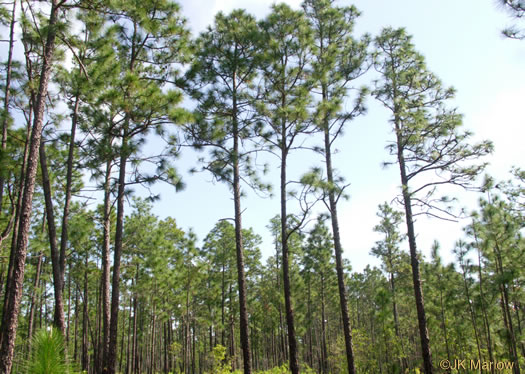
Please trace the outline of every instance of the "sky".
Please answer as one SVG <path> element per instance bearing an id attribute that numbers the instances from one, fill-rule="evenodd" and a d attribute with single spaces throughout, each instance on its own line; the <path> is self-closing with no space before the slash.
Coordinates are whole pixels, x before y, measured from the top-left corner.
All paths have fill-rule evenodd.
<path id="1" fill-rule="evenodd" d="M 500 30 L 512 22 L 511 18 L 498 7 L 495 0 L 448 0 L 432 1 L 410 0 L 357 0 L 353 2 L 338 0 L 337 5 L 355 5 L 363 14 L 356 22 L 355 37 L 369 32 L 374 38 L 385 26 L 404 27 L 412 36 L 416 49 L 425 57 L 428 68 L 442 80 L 445 86 L 454 86 L 457 91 L 456 98 L 448 104 L 455 107 L 463 114 L 464 126 L 475 134 L 473 140 L 491 139 L 495 146 L 495 153 L 487 159 L 491 164 L 486 170 L 497 179 L 508 179 L 511 166 L 525 167 L 523 155 L 525 92 L 525 41 L 520 42 L 503 38 Z M 337 153 L 334 158 L 334 165 L 349 184 L 349 200 L 340 202 L 338 207 L 344 257 L 349 259 L 354 271 L 361 271 L 369 264 L 378 266 L 380 262 L 368 253 L 380 237 L 372 229 L 379 222 L 376 214 L 378 205 L 386 201 L 390 203 L 399 192 L 399 176 L 396 164 L 386 169 L 381 166 L 384 161 L 393 160 L 384 147 L 393 137 L 389 122 L 389 113 L 369 96 L 367 100 L 368 113 L 355 120 L 346 127 L 345 135 L 336 142 Z M 214 183 L 210 174 L 191 174 L 187 172 L 196 165 L 198 154 L 186 148 L 175 164 L 187 185 L 184 191 L 176 193 L 172 187 L 161 184 L 153 185 L 152 192 L 160 194 L 162 200 L 155 202 L 154 211 L 159 217 L 173 216 L 181 228 L 193 230 L 201 241 L 219 220 L 233 217 L 233 200 L 225 184 Z M 261 248 L 264 259 L 274 253 L 272 239 L 267 228 L 270 219 L 279 213 L 277 160 L 265 155 L 264 160 L 271 164 L 270 173 L 262 178 L 274 186 L 274 198 L 263 198 L 245 189 L 246 196 L 243 200 L 243 227 L 251 227 L 264 239 Z M 243 8 L 260 19 L 270 12 L 271 0 L 181 0 L 181 10 L 195 36 L 213 22 L 215 14 L 219 11 L 227 13 L 236 8 Z M 456 240 L 462 236 L 462 229 L 468 222 L 464 220 L 454 223 L 419 217 L 415 223 L 418 249 L 428 256 L 433 241 L 438 239 L 445 262 L 453 261 L 451 251 Z M 291 154 L 289 172 L 292 178 L 297 178 L 313 166 L 322 166 L 320 158 L 304 153 Z M 469 211 L 475 210 L 480 194 L 451 190 L 450 193 L 459 198 L 458 208 L 464 207 Z M 369 84 L 376 76 L 371 70 L 359 84 Z M 288 0 L 288 4 L 297 9 L 302 1 Z M 145 192 L 136 188 L 136 195 L 145 196 Z M 149 147 L 157 147 L 156 141 L 150 141 Z M 322 212 L 324 207 L 318 206 L 316 212 Z M 1 50 L 0 55 L 4 56 L 7 51 Z"/>
<path id="2" fill-rule="evenodd" d="M 358 0 L 353 2 L 339 1 L 337 5 L 354 5 L 363 13 L 356 23 L 355 36 L 370 33 L 374 38 L 384 26 L 403 27 L 412 35 L 416 49 L 425 57 L 428 68 L 442 80 L 445 86 L 454 86 L 457 91 L 456 97 L 449 105 L 457 108 L 463 114 L 464 126 L 475 134 L 471 141 L 491 139 L 495 146 L 495 153 L 487 159 L 491 164 L 486 171 L 498 179 L 508 179 L 511 165 L 525 167 L 523 156 L 525 88 L 525 43 L 501 37 L 501 30 L 513 20 L 490 0 L 444 0 L 438 1 L 402 0 L 397 1 L 377 0 Z M 372 230 L 378 222 L 376 214 L 378 205 L 385 201 L 390 202 L 399 192 L 399 176 L 396 164 L 385 170 L 381 162 L 392 159 L 384 148 L 393 135 L 390 129 L 389 113 L 369 96 L 367 102 L 368 114 L 357 119 L 347 127 L 345 134 L 336 145 L 338 152 L 334 160 L 335 166 L 351 185 L 348 189 L 349 200 L 339 202 L 339 213 L 344 257 L 349 259 L 354 271 L 362 271 L 368 264 L 379 266 L 379 261 L 368 254 L 380 236 Z M 155 212 L 160 216 L 171 215 L 185 229 L 192 228 L 202 240 L 218 220 L 233 217 L 233 202 L 226 185 L 213 183 L 210 174 L 185 175 L 186 190 L 176 194 L 169 187 L 158 185 L 152 189 L 161 195 L 161 203 L 155 204 Z M 264 199 L 248 191 L 243 201 L 243 225 L 254 229 L 264 239 L 261 248 L 264 259 L 274 253 L 271 237 L 267 227 L 269 220 L 279 212 L 278 185 L 278 171 L 274 160 L 268 159 L 272 166 L 272 172 L 262 178 L 274 185 L 275 197 Z M 201 32 L 213 22 L 214 15 L 219 11 L 227 13 L 236 8 L 243 8 L 260 19 L 269 13 L 273 1 L 207 0 L 183 0 L 181 4 L 182 12 L 194 34 Z M 441 254 L 446 263 L 454 260 L 451 251 L 455 241 L 462 236 L 462 229 L 469 221 L 449 222 L 419 217 L 415 223 L 418 248 L 428 258 L 433 241 L 438 240 L 441 246 Z M 298 177 L 314 165 L 321 166 L 320 160 L 305 154 L 291 155 L 290 172 L 293 177 Z M 476 209 L 480 194 L 452 189 L 446 192 L 459 198 L 457 208 Z M 178 169 L 184 173 L 195 165 L 196 155 L 192 152 L 185 152 L 177 163 Z M 285 1 L 296 9 L 300 7 L 300 0 Z M 371 71 L 362 83 L 370 83 L 375 75 Z"/>

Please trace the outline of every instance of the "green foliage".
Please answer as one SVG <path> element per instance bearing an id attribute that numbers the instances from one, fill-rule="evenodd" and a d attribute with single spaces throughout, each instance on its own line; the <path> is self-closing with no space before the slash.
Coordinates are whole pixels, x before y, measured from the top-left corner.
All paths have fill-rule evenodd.
<path id="1" fill-rule="evenodd" d="M 396 140 L 386 147 L 400 165 L 402 177 L 403 191 L 410 195 L 412 205 L 419 208 L 420 213 L 447 219 L 455 216 L 451 211 L 450 198 L 444 196 L 435 198 L 438 186 L 445 184 L 471 188 L 475 179 L 485 168 L 487 162 L 478 162 L 478 159 L 491 153 L 493 149 L 492 142 L 470 143 L 472 133 L 461 129 L 462 117 L 456 110 L 447 108 L 447 102 L 453 98 L 455 90 L 451 88 L 444 88 L 440 80 L 427 69 L 423 56 L 416 51 L 411 39 L 404 29 L 385 28 L 375 40 L 377 53 L 374 64 L 376 70 L 381 74 L 381 78 L 375 81 L 374 97 L 392 112 L 391 121 Z M 384 164 L 391 165 L 392 161 Z M 422 176 L 433 175 L 426 178 Z"/>
<path id="2" fill-rule="evenodd" d="M 54 328 L 48 329 L 41 329 L 35 333 L 33 337 L 31 357 L 29 359 L 25 364 L 25 371 L 29 374 L 67 374 L 72 372 L 72 370 L 66 359 L 64 342 L 60 331 Z"/>

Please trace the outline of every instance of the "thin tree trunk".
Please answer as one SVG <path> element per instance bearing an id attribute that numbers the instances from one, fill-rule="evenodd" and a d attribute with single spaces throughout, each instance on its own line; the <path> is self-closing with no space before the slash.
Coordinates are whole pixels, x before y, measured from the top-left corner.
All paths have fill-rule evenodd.
<path id="1" fill-rule="evenodd" d="M 403 149 L 400 119 L 398 114 L 399 110 L 396 103 L 394 123 L 397 141 L 397 156 L 399 165 L 406 220 L 407 228 L 407 233 L 409 244 L 413 283 L 421 344 L 424 374 L 432 374 L 433 370 L 426 316 L 425 314 L 423 293 L 422 291 L 419 262 L 417 253 L 416 238 L 413 219 L 411 196 L 408 185 L 408 181 L 404 156 Z M 396 91 L 394 93 L 394 100 L 397 96 Z"/>
<path id="2" fill-rule="evenodd" d="M 75 287 L 75 314 L 74 339 L 74 353 L 73 357 L 75 362 L 77 361 L 78 347 L 77 343 L 78 339 L 78 331 L 79 303 L 78 305 L 79 297 L 78 287 L 79 286 Z"/>
<path id="3" fill-rule="evenodd" d="M 297 353 L 297 343 L 295 335 L 294 314 L 292 303 L 291 288 L 289 270 L 289 254 L 288 239 L 287 216 L 287 195 L 286 190 L 287 182 L 286 169 L 287 165 L 286 162 L 288 150 L 283 143 L 281 153 L 281 179 L 280 183 L 281 197 L 280 203 L 281 205 L 281 227 L 282 249 L 282 257 L 283 283 L 285 300 L 286 318 L 288 332 L 289 358 L 290 369 L 292 374 L 299 374 L 299 367 Z M 282 140 L 284 144 L 286 132 L 286 126 L 284 120 L 281 127 Z"/>
<path id="4" fill-rule="evenodd" d="M 481 352 L 479 333 L 477 327 L 477 322 L 476 320 L 474 310 L 471 301 L 469 288 L 467 282 L 465 266 L 461 264 L 463 280 L 465 291 L 466 298 L 469 308 L 469 309 L 471 320 L 472 325 L 475 335 L 476 342 L 478 354 L 478 358 L 481 362 L 483 360 Z"/>
<path id="5" fill-rule="evenodd" d="M 17 202 L 15 210 L 15 214 L 9 259 L 7 273 L 4 290 L 4 295 L 2 319 L 2 326 L 4 326 L 5 322 L 8 299 L 8 292 L 10 289 L 10 283 L 13 277 L 13 269 L 17 243 L 21 211 L 23 198 L 26 167 L 29 155 L 29 144 L 31 133 L 31 128 L 32 108 L 29 111 L 29 119 L 27 124 L 26 139 L 24 147 L 24 153 L 23 160 L 20 171 L 18 191 Z M 0 346 L 3 338 L 3 336 L 0 331 Z M 43 224 L 45 227 L 45 210 L 44 212 Z"/>
<path id="6" fill-rule="evenodd" d="M 64 274 L 62 270 L 59 250 L 57 244 L 57 237 L 52 198 L 51 193 L 51 188 L 47 164 L 47 160 L 45 148 L 45 144 L 42 137 L 39 151 L 40 155 L 40 161 L 42 177 L 42 181 L 44 192 L 45 204 L 48 226 L 48 234 L 51 251 L 51 255 L 53 274 L 54 296 L 55 297 L 54 322 L 55 326 L 59 329 L 65 338 L 66 332 L 63 297 L 63 290 Z"/>
<path id="7" fill-rule="evenodd" d="M 105 179 L 104 186 L 104 198 L 103 231 L 102 262 L 102 275 L 101 279 L 102 291 L 102 348 L 103 373 L 106 373 L 108 369 L 107 365 L 108 361 L 109 336 L 110 322 L 110 250 L 111 228 L 111 175 L 112 161 L 108 160 L 106 163 Z"/>
<path id="8" fill-rule="evenodd" d="M 117 204 L 117 216 L 115 240 L 113 270 L 111 308 L 111 315 L 110 332 L 108 353 L 107 366 L 107 372 L 111 374 L 115 374 L 116 367 L 118 321 L 120 274 L 120 264 L 122 249 L 124 210 L 124 201 L 127 155 L 127 149 L 126 134 L 123 134 L 122 149 L 121 149 L 119 177 Z"/>
<path id="9" fill-rule="evenodd" d="M 39 285 L 41 269 L 42 266 L 43 252 L 40 252 L 38 258 L 38 259 L 33 287 L 31 294 L 30 312 L 28 319 L 28 337 L 27 345 L 28 358 L 31 354 L 31 346 L 33 333 L 34 317 L 35 310 L 36 296 Z"/>
<path id="10" fill-rule="evenodd" d="M 451 361 L 451 357 L 448 338 L 446 322 L 445 313 L 445 307 L 443 301 L 443 288 L 441 284 L 441 277 L 438 273 L 438 278 L 440 297 L 440 305 L 441 323 L 444 336 L 446 352 L 447 354 L 447 359 L 450 363 Z M 447 372 L 451 372 L 451 368 L 447 368 L 446 370 Z"/>
<path id="11" fill-rule="evenodd" d="M 86 252 L 85 259 L 84 279 L 83 312 L 82 337 L 82 370 L 89 371 L 88 343 L 88 281 L 88 256 Z"/>
<path id="12" fill-rule="evenodd" d="M 345 342 L 346 356 L 349 374 L 355 374 L 355 369 L 352 338 L 348 309 L 348 305 L 344 280 L 344 270 L 342 256 L 342 249 L 338 219 L 337 208 L 337 202 L 334 190 L 329 190 L 329 204 L 334 242 L 334 251 L 336 262 L 336 270 L 337 274 L 339 295 Z M 325 124 L 324 136 L 325 148 L 325 158 L 328 183 L 332 185 L 334 183 L 333 170 L 331 158 L 331 145 L 328 124 Z M 327 95 L 323 92 L 323 96 Z"/>
<path id="13" fill-rule="evenodd" d="M 14 42 L 14 29 L 16 21 L 16 0 L 14 0 L 11 16 L 10 27 L 10 31 L 8 55 L 6 70 L 5 90 L 3 110 L 2 127 L 1 148 L 1 152 L 4 153 L 7 148 L 7 133 L 9 121 L 9 113 L 10 91 L 11 87 L 12 65 L 12 61 Z M 2 207 L 4 191 L 5 178 L 3 174 L 0 174 L 0 218 L 2 214 Z"/>
<path id="14" fill-rule="evenodd" d="M 66 183 L 62 221 L 60 247 L 59 260 L 60 280 L 59 287 L 60 285 L 59 294 L 63 296 L 65 284 L 65 277 L 66 255 L 68 236 L 68 225 L 71 197 L 72 193 L 73 165 L 74 158 L 75 138 L 78 117 L 79 103 L 79 94 L 77 94 L 72 115 L 72 122 L 71 127 L 69 148 L 68 153 L 66 177 Z M 60 327 L 64 329 L 63 333 L 65 337 L 65 322 L 63 326 Z M 64 312 L 63 308 L 61 314 L 63 319 Z M 68 313 L 68 321 L 69 319 L 69 311 Z M 45 149 L 41 146 L 42 150 Z"/>
<path id="15" fill-rule="evenodd" d="M 328 355 L 327 351 L 326 330 L 326 321 L 325 308 L 324 285 L 324 277 L 321 273 L 321 330 L 321 334 L 322 364 L 322 373 L 326 374 L 328 371 Z"/>
<path id="16" fill-rule="evenodd" d="M 240 327 L 240 331 L 241 347 L 243 355 L 244 374 L 251 374 L 252 370 L 251 363 L 248 314 L 246 303 L 246 282 L 244 268 L 244 260 L 242 230 L 240 176 L 239 165 L 240 161 L 239 156 L 239 133 L 237 115 L 236 77 L 236 76 L 234 73 L 233 82 L 234 91 L 233 96 L 233 161 L 233 187 L 234 199 L 235 221 L 235 237 L 237 261 L 238 289 L 239 295 Z"/>
<path id="17" fill-rule="evenodd" d="M 478 272 L 480 297 L 480 304 L 483 315 L 483 317 L 486 333 L 487 345 L 487 349 L 489 357 L 490 362 L 494 362 L 494 356 L 492 346 L 492 339 L 490 329 L 490 325 L 487 313 L 483 288 L 483 280 L 481 264 L 481 251 L 479 245 L 476 231 L 473 222 L 473 230 L 476 246 L 478 257 Z M 491 373 L 493 374 L 495 373 L 495 369 L 491 365 Z"/>
<path id="18" fill-rule="evenodd" d="M 23 290 L 23 285 L 28 238 L 30 226 L 33 196 L 38 164 L 38 156 L 43 123 L 45 101 L 52 65 L 52 60 L 55 47 L 56 25 L 58 19 L 59 1 L 53 0 L 49 17 L 47 38 L 44 51 L 42 68 L 40 78 L 37 100 L 35 104 L 35 115 L 31 137 L 27 169 L 24 187 L 16 249 L 14 254 L 13 271 L 9 289 L 7 307 L 4 311 L 5 318 L 2 327 L 2 335 L 0 353 L 0 373 L 10 374 L 12 368 L 20 304 Z"/>

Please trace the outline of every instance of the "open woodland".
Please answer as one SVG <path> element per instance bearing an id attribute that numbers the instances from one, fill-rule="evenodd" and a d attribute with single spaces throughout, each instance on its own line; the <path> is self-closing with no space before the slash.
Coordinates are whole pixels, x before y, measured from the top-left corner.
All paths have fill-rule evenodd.
<path id="1" fill-rule="evenodd" d="M 506 180 L 497 180 L 484 172 L 494 150 L 491 140 L 474 140 L 454 102 L 455 91 L 431 72 L 406 29 L 386 27 L 378 34 L 353 35 L 360 10 L 331 0 L 305 0 L 299 9 L 276 3 L 263 18 L 241 9 L 215 15 L 214 22 L 198 36 L 191 33 L 178 4 L 170 0 L 13 0 L 0 3 L 1 40 L 0 267 L 0 373 L 265 373 L 378 373 L 503 372 L 518 374 L 525 370 L 525 242 L 522 236 L 525 223 L 525 170 L 516 164 Z M 381 237 L 369 251 L 382 265 L 355 272 L 341 242 L 341 226 L 337 207 L 348 197 L 352 175 L 342 175 L 334 156 L 351 134 L 351 122 L 367 114 L 367 99 L 378 102 L 390 115 L 384 129 L 391 134 L 385 166 L 399 170 L 398 195 L 377 207 L 376 233 Z M 140 197 L 134 191 L 163 183 L 173 186 L 173 194 L 188 187 L 177 167 L 178 156 L 197 151 L 192 171 L 206 174 L 216 183 L 227 187 L 230 209 L 202 239 L 173 218 L 156 216 L 154 204 L 170 204 L 152 194 Z M 455 243 L 453 264 L 443 262 L 438 241 L 427 258 L 421 255 L 418 240 L 418 216 L 455 221 L 461 217 L 465 235 Z M 243 224 L 243 213 L 250 205 L 247 192 L 261 199 L 278 199 L 280 208 L 266 226 L 272 238 L 271 255 L 263 259 L 261 234 Z M 520 18 L 525 15 L 523 0 L 500 0 L 493 12 L 507 12 L 514 24 L 502 32 L 516 43 L 525 38 Z M 321 159 L 296 178 L 289 159 L 301 151 Z M 470 191 L 479 201 L 469 212 L 459 210 L 453 191 Z M 276 179 L 266 179 L 266 159 L 273 158 Z M 454 367 L 456 360 L 466 360 L 489 366 Z"/>

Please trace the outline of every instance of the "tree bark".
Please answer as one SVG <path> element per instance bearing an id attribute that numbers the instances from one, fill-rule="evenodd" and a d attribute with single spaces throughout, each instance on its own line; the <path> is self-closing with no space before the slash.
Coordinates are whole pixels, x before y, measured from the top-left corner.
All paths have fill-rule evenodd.
<path id="1" fill-rule="evenodd" d="M 344 270 L 342 256 L 342 249 L 337 210 L 337 203 L 334 190 L 329 190 L 329 204 L 334 242 L 334 253 L 336 261 L 336 267 L 341 313 L 343 325 L 343 331 L 345 339 L 345 350 L 349 374 L 355 374 L 355 369 L 351 329 L 348 310 L 348 305 L 344 280 Z M 325 124 L 324 136 L 325 156 L 328 184 L 334 184 L 330 137 L 328 124 Z"/>
<path id="2" fill-rule="evenodd" d="M 43 252 L 40 252 L 39 255 L 36 269 L 35 278 L 31 295 L 30 311 L 28 319 L 28 347 L 27 345 L 28 357 L 32 356 L 31 355 L 31 351 L 32 345 L 31 347 L 32 340 L 34 320 L 35 308 L 36 300 L 36 296 L 39 285 L 41 269 L 43 256 Z"/>
<path id="3" fill-rule="evenodd" d="M 424 301 L 421 283 L 419 263 L 417 251 L 410 193 L 408 189 L 408 179 L 406 173 L 406 169 L 401 141 L 400 127 L 397 118 L 395 122 L 398 148 L 398 161 L 400 169 L 402 192 L 404 203 L 410 254 L 414 290 L 420 336 L 423 361 L 424 374 L 432 374 L 433 371 L 428 331 L 424 305 Z"/>
<path id="4" fill-rule="evenodd" d="M 12 70 L 12 59 L 14 43 L 14 28 L 16 21 L 16 0 L 13 3 L 10 25 L 10 31 L 8 55 L 6 70 L 5 92 L 4 99 L 2 125 L 1 151 L 5 152 L 7 148 L 7 133 L 9 121 L 9 108 L 10 94 Z M 2 207 L 4 191 L 5 178 L 3 174 L 0 177 L 0 218 L 2 214 Z"/>
<path id="5" fill-rule="evenodd" d="M 102 256 L 102 275 L 101 279 L 102 289 L 102 345 L 102 350 L 103 372 L 107 372 L 107 366 L 109 342 L 110 316 L 110 250 L 111 228 L 111 173 L 112 163 L 110 159 L 106 163 L 104 190 L 103 237 Z"/>
<path id="6" fill-rule="evenodd" d="M 45 101 L 52 65 L 52 60 L 55 47 L 56 31 L 56 25 L 58 18 L 59 4 L 59 0 L 53 0 L 48 25 L 48 32 L 44 52 L 37 99 L 35 106 L 35 115 L 31 137 L 28 162 L 20 218 L 16 249 L 14 256 L 12 280 L 10 284 L 7 307 L 4 312 L 5 318 L 2 328 L 2 338 L 0 352 L 0 372 L 7 374 L 11 373 L 16 335 L 18 324 L 18 317 L 23 288 L 23 283 L 27 250 L 28 236 L 30 227 L 32 204 L 38 161 L 38 156 L 43 123 Z"/>
<path id="7" fill-rule="evenodd" d="M 234 175 L 233 176 L 234 207 L 235 213 L 235 235 L 237 262 L 237 268 L 239 295 L 240 327 L 241 348 L 243 353 L 243 362 L 244 374 L 251 374 L 252 370 L 251 363 L 250 340 L 249 335 L 249 325 L 246 301 L 246 284 L 244 268 L 244 260 L 242 230 L 241 203 L 239 159 L 239 132 L 237 114 L 236 79 L 234 74 L 233 85 L 234 89 L 233 100 L 233 152 L 232 157 Z"/>
<path id="8" fill-rule="evenodd" d="M 47 164 L 47 160 L 43 138 L 41 138 L 41 145 L 39 151 L 45 202 L 46 213 L 48 225 L 48 234 L 51 252 L 51 256 L 53 273 L 53 279 L 55 303 L 54 310 L 54 324 L 61 332 L 64 337 L 66 332 L 63 297 L 63 292 L 64 273 L 62 269 L 60 255 L 57 245 L 57 237 L 52 198 L 51 193 L 51 188 Z"/>
<path id="9" fill-rule="evenodd" d="M 115 241 L 112 286 L 111 309 L 111 316 L 109 341 L 107 363 L 106 367 L 108 373 L 115 374 L 116 366 L 118 322 L 120 274 L 120 263 L 122 250 L 123 232 L 124 209 L 125 187 L 127 155 L 126 142 L 126 134 L 123 134 L 122 147 L 120 153 L 120 163 L 117 205 L 117 215 Z"/>
<path id="10" fill-rule="evenodd" d="M 80 101 L 78 92 L 77 94 L 73 110 L 68 153 L 66 177 L 66 183 L 62 221 L 61 235 L 59 259 L 59 264 L 61 280 L 60 285 L 60 293 L 63 294 L 65 283 L 65 277 L 66 255 L 68 235 L 68 224 L 71 198 L 72 194 L 73 164 L 74 159 L 75 139 L 76 130 L 78 119 L 79 101 Z"/>
<path id="11" fill-rule="evenodd" d="M 281 134 L 283 143 L 281 146 L 281 177 L 280 186 L 281 194 L 280 198 L 281 210 L 281 228 L 282 250 L 282 259 L 283 281 L 284 292 L 285 300 L 286 318 L 288 332 L 289 352 L 289 361 L 291 374 L 299 374 L 299 367 L 297 353 L 297 344 L 295 335 L 294 314 L 291 297 L 291 288 L 289 272 L 289 251 L 288 240 L 286 190 L 287 180 L 286 169 L 287 165 L 286 163 L 288 151 L 285 144 L 286 134 L 286 128 L 284 120 L 281 127 Z"/>

